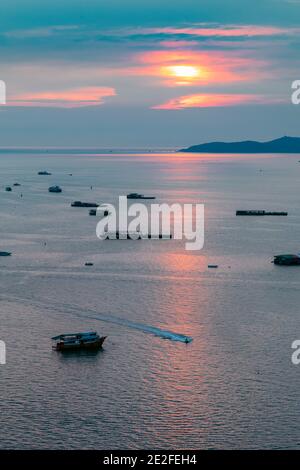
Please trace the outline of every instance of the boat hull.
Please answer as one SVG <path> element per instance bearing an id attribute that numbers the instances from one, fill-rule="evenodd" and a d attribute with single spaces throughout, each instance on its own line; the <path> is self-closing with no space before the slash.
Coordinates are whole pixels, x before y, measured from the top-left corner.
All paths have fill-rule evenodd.
<path id="1" fill-rule="evenodd" d="M 276 265 L 291 266 L 299 266 L 300 264 L 300 259 L 298 260 L 275 260 L 272 262 Z"/>
<path id="2" fill-rule="evenodd" d="M 95 341 L 91 342 L 84 342 L 76 344 L 71 344 L 59 343 L 54 346 L 55 351 L 62 351 L 60 352 L 69 351 L 92 350 L 97 350 L 101 349 L 104 342 L 106 338 L 106 336 L 100 338 Z"/>
<path id="3" fill-rule="evenodd" d="M 132 200 L 153 200 L 157 198 L 153 196 L 136 197 L 127 196 L 127 199 Z"/>

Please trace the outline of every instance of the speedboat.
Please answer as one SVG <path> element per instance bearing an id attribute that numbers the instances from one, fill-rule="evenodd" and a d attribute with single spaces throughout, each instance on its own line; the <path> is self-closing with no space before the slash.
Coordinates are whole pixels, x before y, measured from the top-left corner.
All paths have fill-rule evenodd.
<path id="1" fill-rule="evenodd" d="M 96 350 L 101 348 L 107 336 L 100 337 L 97 332 L 84 332 L 80 333 L 63 334 L 56 336 L 52 337 L 53 344 L 52 348 L 57 351 L 82 350 L 87 349 L 92 350 Z"/>

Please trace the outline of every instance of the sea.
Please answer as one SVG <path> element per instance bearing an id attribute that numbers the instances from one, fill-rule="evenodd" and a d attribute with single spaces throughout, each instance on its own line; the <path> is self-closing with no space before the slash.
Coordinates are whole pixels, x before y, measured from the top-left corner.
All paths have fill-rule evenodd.
<path id="1" fill-rule="evenodd" d="M 300 155 L 221 155 L 180 153 L 168 150 L 22 149 L 1 149 L 0 157 L 0 250 L 12 252 L 12 257 L 0 257 L 0 339 L 6 344 L 6 364 L 0 364 L 0 449 L 300 449 L 300 367 L 291 362 L 293 340 L 300 339 L 300 266 L 285 267 L 271 264 L 275 254 L 300 252 Z M 205 238 L 202 250 L 187 251 L 184 240 L 99 240 L 96 235 L 97 217 L 89 217 L 89 209 L 70 207 L 73 200 L 117 204 L 118 196 L 136 192 L 156 196 L 156 203 L 205 204 Z M 52 350 L 51 337 L 59 334 L 94 330 L 107 337 L 102 351 L 63 354 Z M 288 211 L 288 217 L 237 217 L 235 212 L 242 209 Z M 62 194 L 50 194 L 47 188 L 52 185 L 61 185 Z M 37 175 L 42 170 L 50 171 L 50 176 Z M 219 268 L 209 269 L 208 264 L 216 264 Z M 183 340 L 186 336 L 192 339 L 188 344 Z"/>

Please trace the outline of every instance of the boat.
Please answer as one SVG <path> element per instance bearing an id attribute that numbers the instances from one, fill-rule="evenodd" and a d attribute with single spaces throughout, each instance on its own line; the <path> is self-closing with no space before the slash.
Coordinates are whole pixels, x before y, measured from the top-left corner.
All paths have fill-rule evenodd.
<path id="1" fill-rule="evenodd" d="M 90 207 L 88 208 L 94 207 L 96 208 L 100 206 L 96 203 L 83 202 L 79 201 L 73 201 L 75 202 L 71 203 L 71 207 L 86 207 L 84 208 Z"/>
<path id="2" fill-rule="evenodd" d="M 275 255 L 274 258 L 273 263 L 277 265 L 300 265 L 300 255 L 298 254 L 283 254 L 279 255 Z"/>
<path id="3" fill-rule="evenodd" d="M 22 185 L 18 183 L 14 183 L 13 186 L 17 187 Z"/>
<path id="4" fill-rule="evenodd" d="M 99 210 L 97 211 L 97 209 L 92 209 L 89 211 L 89 215 L 92 216 L 96 216 L 98 212 L 98 215 L 100 215 L 104 217 L 108 216 L 109 214 L 110 216 L 110 212 L 106 209 L 100 209 L 102 210 L 98 209 Z"/>
<path id="5" fill-rule="evenodd" d="M 12 191 L 12 188 L 9 186 L 8 186 L 4 189 L 8 192 Z"/>
<path id="6" fill-rule="evenodd" d="M 46 171 L 40 171 L 39 170 L 38 175 L 46 175 L 50 176 L 52 174 L 50 172 Z"/>
<path id="7" fill-rule="evenodd" d="M 62 334 L 51 338 L 53 343 L 52 348 L 57 351 L 61 351 L 86 350 L 84 349 L 92 350 L 96 350 L 101 348 L 107 336 L 100 337 L 97 332 L 84 332 L 82 333 L 78 333 Z"/>
<path id="8" fill-rule="evenodd" d="M 109 205 L 105 204 L 101 204 L 101 206 L 99 206 L 96 212 L 97 214 L 98 215 L 102 217 L 106 217 L 112 214 L 111 213 L 109 210 Z M 93 211 L 90 211 L 90 216 L 91 215 L 97 215 L 91 213 Z"/>
<path id="9" fill-rule="evenodd" d="M 11 256 L 11 253 L 9 252 L 4 251 L 0 251 L 0 256 L 5 257 Z"/>
<path id="10" fill-rule="evenodd" d="M 172 239 L 172 234 L 149 234 L 143 234 L 140 232 L 121 232 L 118 231 L 114 232 L 107 232 L 109 236 L 105 239 L 113 240 L 117 239 L 117 240 L 121 239 L 134 240 L 150 239 L 154 240 L 161 239 Z"/>
<path id="11" fill-rule="evenodd" d="M 95 264 L 91 262 L 87 262 L 86 261 L 85 266 L 92 266 Z"/>
<path id="12" fill-rule="evenodd" d="M 281 211 L 279 212 L 270 212 L 263 210 L 237 210 L 236 212 L 236 216 L 287 216 L 288 214 L 288 212 Z"/>
<path id="13" fill-rule="evenodd" d="M 136 193 L 131 193 L 127 195 L 127 199 L 138 199 L 147 200 L 151 199 L 152 200 L 156 198 L 153 196 L 146 196 L 142 194 Z"/>
<path id="14" fill-rule="evenodd" d="M 55 185 L 57 186 L 52 186 L 48 188 L 48 191 L 52 193 L 61 193 L 62 191 L 62 190 L 59 186 Z"/>

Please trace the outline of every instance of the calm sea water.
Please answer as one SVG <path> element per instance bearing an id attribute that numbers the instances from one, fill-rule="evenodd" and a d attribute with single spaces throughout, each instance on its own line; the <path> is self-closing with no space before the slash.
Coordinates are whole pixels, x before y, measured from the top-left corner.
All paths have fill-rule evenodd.
<path id="1" fill-rule="evenodd" d="M 12 258 L 0 258 L 0 337 L 7 345 L 7 364 L 0 366 L 0 448 L 114 449 L 165 448 L 300 448 L 299 409 L 300 368 L 291 364 L 291 342 L 300 337 L 300 268 L 275 267 L 271 262 L 273 254 L 300 251 L 299 156 L 244 156 L 186 155 L 159 153 L 105 154 L 71 154 L 66 155 L 1 153 L 0 158 L 0 250 L 13 251 Z M 182 241 L 98 241 L 95 232 L 97 218 L 88 216 L 88 209 L 70 208 L 73 199 L 114 203 L 118 196 L 132 191 L 154 194 L 158 202 L 205 203 L 205 245 L 201 252 L 187 252 Z M 92 329 L 108 337 L 104 349 L 97 354 L 75 354 L 63 355 L 51 350 L 50 337 L 59 333 Z M 288 210 L 289 217 L 235 217 L 236 209 Z M 162 330 L 192 336 L 194 341 L 189 344 L 165 339 Z M 49 194 L 47 190 L 54 183 L 63 187 L 63 194 Z M 22 184 L 10 193 L 5 192 L 5 185 Z M 52 176 L 38 176 L 37 172 L 44 169 L 52 172 Z M 208 263 L 219 264 L 218 270 L 208 270 Z M 93 261 L 94 267 L 84 267 L 85 261 Z"/>

